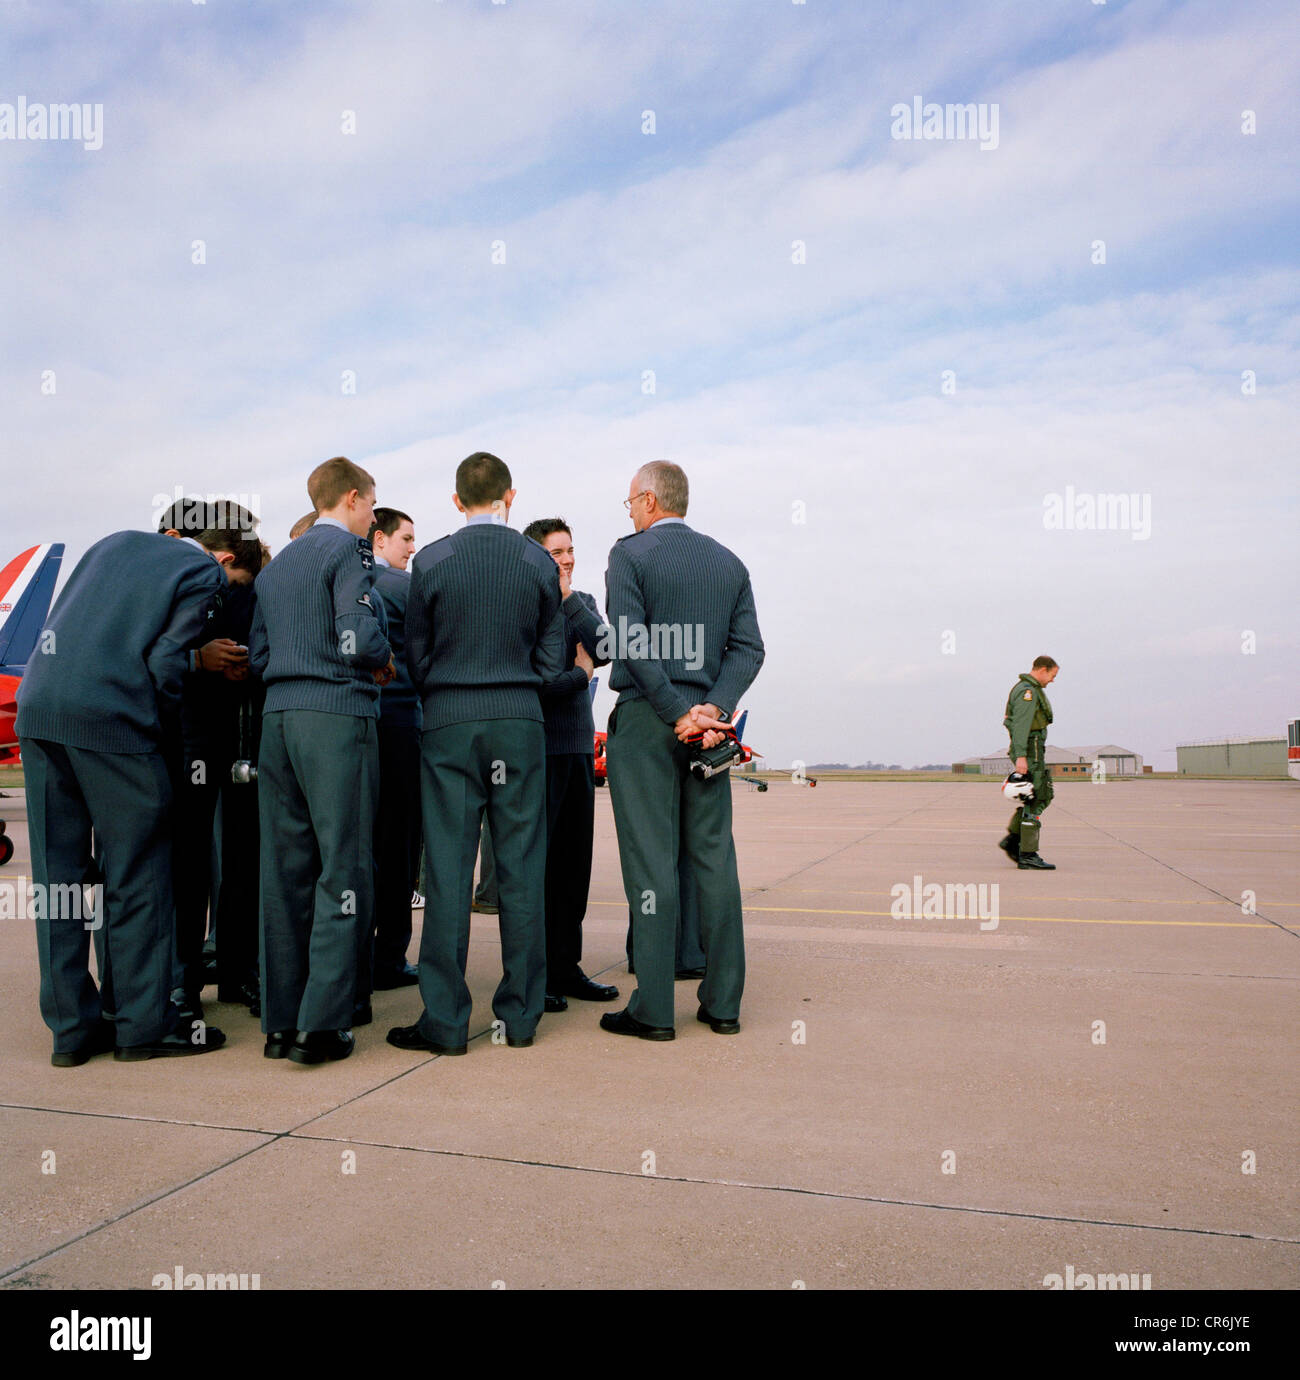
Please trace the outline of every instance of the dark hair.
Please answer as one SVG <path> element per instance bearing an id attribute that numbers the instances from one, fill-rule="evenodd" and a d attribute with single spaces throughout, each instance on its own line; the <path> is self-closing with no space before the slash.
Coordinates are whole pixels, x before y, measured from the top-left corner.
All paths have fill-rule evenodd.
<path id="1" fill-rule="evenodd" d="M 324 462 L 313 470 L 307 481 L 308 495 L 318 513 L 334 508 L 354 489 L 361 495 L 375 492 L 375 480 L 368 472 L 344 457 L 335 457 Z"/>
<path id="2" fill-rule="evenodd" d="M 247 535 L 254 534 L 259 520 L 250 510 L 233 501 L 187 497 L 175 501 L 165 510 L 159 521 L 158 532 L 162 535 L 171 529 L 196 538 L 203 532 L 220 528 L 237 528 Z"/>
<path id="3" fill-rule="evenodd" d="M 203 500 L 195 498 L 182 498 L 170 505 L 160 517 L 157 530 L 159 534 L 164 534 L 169 530 L 184 532 L 192 532 L 207 526 L 201 515 Z"/>
<path id="4" fill-rule="evenodd" d="M 256 533 L 248 530 L 237 522 L 228 519 L 223 523 L 215 525 L 195 534 L 195 539 L 209 552 L 228 552 L 234 555 L 233 568 L 245 571 L 255 577 L 263 567 L 264 547 Z"/>
<path id="5" fill-rule="evenodd" d="M 1057 668 L 1058 664 L 1054 659 L 1046 655 L 1035 657 L 1031 669 L 1035 670 L 1040 669 L 1050 669 Z"/>
<path id="6" fill-rule="evenodd" d="M 482 507 L 500 501 L 511 487 L 511 476 L 508 467 L 496 456 L 486 452 L 476 452 L 462 460 L 457 468 L 455 486 L 457 495 L 465 508 Z"/>
<path id="7" fill-rule="evenodd" d="M 372 542 L 376 532 L 381 532 L 387 537 L 391 537 L 396 531 L 402 522 L 409 522 L 414 526 L 413 519 L 407 514 L 394 508 L 386 507 L 379 507 L 374 510 L 374 519 L 369 536 Z"/>
<path id="8" fill-rule="evenodd" d="M 557 532 L 564 532 L 572 539 L 572 531 L 562 517 L 533 520 L 523 531 L 523 535 L 536 541 L 544 546 L 546 538 Z"/>

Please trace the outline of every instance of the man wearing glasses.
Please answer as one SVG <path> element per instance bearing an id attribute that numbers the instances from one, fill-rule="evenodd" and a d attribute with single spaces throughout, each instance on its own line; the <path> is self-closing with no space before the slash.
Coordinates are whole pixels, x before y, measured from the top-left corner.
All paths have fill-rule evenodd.
<path id="1" fill-rule="evenodd" d="M 737 1034 L 744 972 L 741 901 L 734 842 L 729 772 L 701 781 L 688 770 L 694 737 L 706 748 L 722 742 L 737 704 L 763 665 L 764 653 L 747 568 L 731 551 L 685 524 L 689 487 L 680 466 L 657 460 L 638 469 L 625 502 L 636 531 L 616 544 L 608 557 L 606 608 L 610 624 L 611 686 L 620 694 L 608 725 L 607 764 L 625 889 L 633 918 L 633 954 L 638 985 L 625 1010 L 601 1016 L 601 1027 L 611 1032 L 659 1042 L 675 1038 L 674 984 L 679 902 L 678 861 L 683 848 L 696 881 L 706 962 L 696 1018 L 720 1034 Z"/>

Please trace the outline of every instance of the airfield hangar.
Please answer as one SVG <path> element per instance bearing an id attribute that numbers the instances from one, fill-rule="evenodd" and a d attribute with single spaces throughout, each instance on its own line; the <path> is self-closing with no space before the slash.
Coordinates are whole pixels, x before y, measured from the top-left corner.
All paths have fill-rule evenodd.
<path id="1" fill-rule="evenodd" d="M 1106 744 L 1071 747 L 1059 747 L 1049 743 L 1045 749 L 1045 760 L 1053 778 L 1091 779 L 1094 762 L 1101 761 L 1108 776 L 1141 776 L 1146 769 L 1140 754 L 1114 744 Z M 1012 771 L 1012 762 L 1005 752 L 967 758 L 953 764 L 954 774 L 975 774 L 1005 776 Z"/>
<path id="2" fill-rule="evenodd" d="M 1280 736 L 1242 736 L 1177 744 L 1177 774 L 1194 776 L 1240 778 L 1284 778 L 1288 776 L 1288 739 Z"/>

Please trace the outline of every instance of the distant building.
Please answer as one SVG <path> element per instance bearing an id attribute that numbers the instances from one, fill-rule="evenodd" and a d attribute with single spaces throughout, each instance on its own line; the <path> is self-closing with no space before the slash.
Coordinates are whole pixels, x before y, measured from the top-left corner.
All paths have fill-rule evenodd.
<path id="1" fill-rule="evenodd" d="M 1282 736 L 1260 736 L 1230 737 L 1177 744 L 1177 774 L 1199 776 L 1255 778 L 1284 778 L 1288 776 L 1288 740 Z"/>
<path id="2" fill-rule="evenodd" d="M 1045 760 L 1053 778 L 1091 778 L 1094 763 L 1101 761 L 1107 776 L 1134 776 L 1143 774 L 1143 760 L 1140 754 L 1114 744 L 1105 744 L 1076 747 L 1060 747 L 1048 744 L 1045 749 Z M 952 764 L 953 773 L 1004 776 L 1011 772 L 1013 764 L 1005 752 L 973 757 Z"/>

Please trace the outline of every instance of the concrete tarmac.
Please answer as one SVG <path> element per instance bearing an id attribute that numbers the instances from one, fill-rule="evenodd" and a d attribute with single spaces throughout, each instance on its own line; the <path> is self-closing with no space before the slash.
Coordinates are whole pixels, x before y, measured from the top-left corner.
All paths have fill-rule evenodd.
<path id="1" fill-rule="evenodd" d="M 1009 811 L 993 784 L 822 782 L 815 790 L 777 781 L 766 794 L 733 785 L 749 967 L 740 1035 L 722 1038 L 695 1021 L 695 983 L 677 984 L 677 1040 L 652 1044 L 602 1033 L 597 1019 L 633 986 L 624 962 L 625 913 L 608 792 L 597 792 L 596 860 L 583 966 L 624 994 L 611 1006 L 578 1003 L 543 1020 L 533 1049 L 492 1043 L 490 997 L 500 973 L 495 917 L 475 916 L 469 963 L 474 1038 L 464 1059 L 407 1054 L 384 1043 L 386 1029 L 417 1018 L 416 989 L 379 993 L 352 1059 L 313 1068 L 263 1060 L 260 1029 L 243 1008 L 207 1004 L 229 1045 L 201 1058 L 54 1069 L 38 1008 L 34 923 L 0 919 L 0 1123 L 8 1150 L 0 1174 L 0 1286 L 141 1289 L 176 1271 L 256 1276 L 260 1288 L 792 1288 L 1040 1288 L 1050 1274 L 1150 1275 L 1150 1288 L 1295 1288 L 1300 1254 L 1295 1067 L 1300 941 L 1300 790 L 1288 782 L 1123 781 L 1063 783 L 1045 818 L 1041 848 L 1057 872 L 1018 872 L 995 847 Z M 0 890 L 31 870 L 23 823 Z"/>

